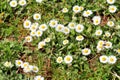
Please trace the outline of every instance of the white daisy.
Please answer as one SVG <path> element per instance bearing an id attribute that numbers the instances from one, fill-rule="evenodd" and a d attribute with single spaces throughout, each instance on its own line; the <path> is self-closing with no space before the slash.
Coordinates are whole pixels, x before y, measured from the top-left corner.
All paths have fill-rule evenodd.
<path id="1" fill-rule="evenodd" d="M 63 29 L 63 33 L 68 34 L 70 33 L 70 29 L 68 27 L 64 27 Z"/>
<path id="2" fill-rule="evenodd" d="M 119 55 L 120 53 L 120 49 L 117 49 L 116 51 Z"/>
<path id="3" fill-rule="evenodd" d="M 11 0 L 13 1 L 9 1 L 11 2 L 9 3 L 11 7 L 16 7 L 17 5 L 17 1 L 15 0 Z"/>
<path id="4" fill-rule="evenodd" d="M 61 32 L 64 30 L 64 25 L 60 24 L 58 24 L 56 28 L 55 27 L 56 31 Z"/>
<path id="5" fill-rule="evenodd" d="M 99 30 L 96 30 L 95 35 L 98 36 L 102 35 L 102 31 L 103 32 L 100 28 Z"/>
<path id="6" fill-rule="evenodd" d="M 104 46 L 102 45 L 97 45 L 97 50 L 98 52 L 104 49 Z"/>
<path id="7" fill-rule="evenodd" d="M 83 12 L 83 16 L 86 17 L 88 17 L 94 13 L 90 10 L 87 10 Z"/>
<path id="8" fill-rule="evenodd" d="M 116 0 L 107 0 L 107 3 L 110 4 L 114 4 Z"/>
<path id="9" fill-rule="evenodd" d="M 64 57 L 64 61 L 66 64 L 70 64 L 73 60 L 72 56 L 70 55 L 68 55 Z"/>
<path id="10" fill-rule="evenodd" d="M 33 66 L 33 67 L 32 71 L 37 73 L 39 70 L 37 66 Z"/>
<path id="11" fill-rule="evenodd" d="M 25 42 L 32 42 L 33 38 L 32 40 L 32 36 L 28 36 L 26 37 L 25 38 Z"/>
<path id="12" fill-rule="evenodd" d="M 10 62 L 6 61 L 4 64 L 5 67 L 12 68 L 13 66 L 14 65 Z"/>
<path id="13" fill-rule="evenodd" d="M 82 24 L 78 24 L 75 28 L 76 32 L 80 33 L 84 30 L 84 26 Z"/>
<path id="14" fill-rule="evenodd" d="M 74 22 L 70 22 L 68 25 L 69 28 L 71 29 L 75 29 L 75 25 L 76 26 Z"/>
<path id="15" fill-rule="evenodd" d="M 23 24 L 24 28 L 30 28 L 31 26 L 31 21 L 29 20 L 25 20 Z"/>
<path id="16" fill-rule="evenodd" d="M 105 35 L 106 37 L 110 37 L 111 35 L 111 33 L 107 31 L 106 30 Z"/>
<path id="17" fill-rule="evenodd" d="M 74 5 L 76 6 L 73 6 L 73 9 L 74 13 L 79 13 L 80 11 L 80 7 L 78 5 Z"/>
<path id="18" fill-rule="evenodd" d="M 68 11 L 68 9 L 67 8 L 63 8 L 62 11 L 63 13 L 67 13 Z"/>
<path id="19" fill-rule="evenodd" d="M 82 54 L 85 55 L 85 56 L 90 54 L 91 52 L 92 51 L 88 48 L 84 48 L 83 50 L 82 48 Z"/>
<path id="20" fill-rule="evenodd" d="M 113 5 L 110 5 L 109 8 L 108 8 L 110 13 L 115 13 L 117 11 L 117 7 Z"/>
<path id="21" fill-rule="evenodd" d="M 37 3 L 41 3 L 43 0 L 36 0 Z"/>
<path id="22" fill-rule="evenodd" d="M 50 27 L 54 28 L 55 27 L 58 25 L 58 21 L 53 19 L 49 21 L 51 22 L 49 23 Z"/>
<path id="23" fill-rule="evenodd" d="M 36 80 L 44 80 L 44 77 L 40 76 L 37 76 L 33 79 Z"/>
<path id="24" fill-rule="evenodd" d="M 27 4 L 26 0 L 19 0 L 19 5 L 21 6 L 25 6 Z"/>
<path id="25" fill-rule="evenodd" d="M 36 31 L 38 29 L 38 25 L 40 24 L 37 23 L 33 23 L 30 28 L 31 31 Z"/>
<path id="26" fill-rule="evenodd" d="M 116 63 L 117 59 L 116 56 L 111 55 L 111 56 L 108 57 L 108 62 L 109 64 L 113 64 Z"/>
<path id="27" fill-rule="evenodd" d="M 58 57 L 56 60 L 57 63 L 62 63 L 63 62 L 63 58 L 62 57 Z"/>
<path id="28" fill-rule="evenodd" d="M 38 43 L 38 49 L 39 49 L 43 48 L 46 44 L 44 41 L 42 41 Z"/>
<path id="29" fill-rule="evenodd" d="M 36 36 L 39 37 L 41 37 L 43 33 L 41 30 L 37 30 L 36 32 Z"/>
<path id="30" fill-rule="evenodd" d="M 99 42 L 98 40 L 98 45 L 102 45 L 102 47 L 105 43 L 105 41 L 101 40 Z"/>
<path id="31" fill-rule="evenodd" d="M 107 24 L 109 27 L 113 27 L 115 25 L 113 21 L 108 21 Z"/>
<path id="32" fill-rule="evenodd" d="M 77 42 L 78 41 L 81 41 L 85 38 L 81 35 L 80 35 L 76 37 Z"/>
<path id="33" fill-rule="evenodd" d="M 30 36 L 36 36 L 36 31 L 31 31 L 30 34 Z"/>
<path id="34" fill-rule="evenodd" d="M 95 16 L 91 19 L 93 20 L 93 24 L 95 25 L 99 25 L 101 21 L 101 17 L 99 16 Z"/>
<path id="35" fill-rule="evenodd" d="M 24 68 L 30 65 L 29 64 L 28 62 L 24 62 L 21 66 L 21 68 Z"/>
<path id="36" fill-rule="evenodd" d="M 63 40 L 63 45 L 65 45 L 69 43 L 69 40 Z"/>
<path id="37" fill-rule="evenodd" d="M 37 13 L 36 12 L 33 16 L 33 19 L 36 20 L 40 20 L 41 18 L 41 14 Z"/>
<path id="38" fill-rule="evenodd" d="M 108 41 L 106 43 L 105 41 L 105 46 L 103 47 L 108 48 L 112 48 L 112 43 Z"/>
<path id="39" fill-rule="evenodd" d="M 103 63 L 107 63 L 108 61 L 108 57 L 105 55 L 103 55 L 99 57 L 100 62 Z"/>
<path id="40" fill-rule="evenodd" d="M 33 66 L 31 65 L 27 66 L 22 70 L 26 73 L 31 72 L 33 68 Z"/>
<path id="41" fill-rule="evenodd" d="M 49 38 L 47 38 L 43 41 L 48 42 L 50 42 L 51 39 Z"/>
<path id="42" fill-rule="evenodd" d="M 15 64 L 17 67 L 21 67 L 23 65 L 23 61 L 21 60 L 17 60 L 16 59 Z"/>
<path id="43" fill-rule="evenodd" d="M 82 10 L 83 12 L 84 8 L 83 6 L 79 6 L 81 12 Z"/>
<path id="44" fill-rule="evenodd" d="M 39 30 L 44 31 L 46 31 L 48 28 L 49 27 L 45 24 L 41 24 L 39 27 Z"/>

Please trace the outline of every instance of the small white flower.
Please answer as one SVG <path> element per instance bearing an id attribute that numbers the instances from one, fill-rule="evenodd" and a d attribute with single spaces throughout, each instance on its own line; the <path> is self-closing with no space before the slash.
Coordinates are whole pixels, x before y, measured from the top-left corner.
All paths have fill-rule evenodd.
<path id="1" fill-rule="evenodd" d="M 64 30 L 64 25 L 60 24 L 58 24 L 56 28 L 55 27 L 56 31 L 61 32 Z"/>
<path id="2" fill-rule="evenodd" d="M 102 45 L 97 45 L 97 51 L 100 51 L 104 49 L 104 46 Z"/>
<path id="3" fill-rule="evenodd" d="M 33 38 L 32 40 L 32 36 L 28 36 L 26 37 L 25 38 L 25 42 L 32 42 Z"/>
<path id="4" fill-rule="evenodd" d="M 91 19 L 93 20 L 93 24 L 95 25 L 99 25 L 101 21 L 101 17 L 99 16 L 95 16 Z"/>
<path id="5" fill-rule="evenodd" d="M 110 37 L 111 35 L 111 33 L 107 31 L 106 30 L 105 35 L 106 37 Z"/>
<path id="6" fill-rule="evenodd" d="M 83 6 L 79 6 L 81 12 L 82 10 L 83 12 L 84 8 Z"/>
<path id="7" fill-rule="evenodd" d="M 84 30 L 84 26 L 82 24 L 78 24 L 75 28 L 76 32 L 80 33 Z"/>
<path id="8" fill-rule="evenodd" d="M 37 76 L 33 79 L 36 80 L 44 80 L 44 77 L 40 76 Z"/>
<path id="9" fill-rule="evenodd" d="M 117 59 L 116 56 L 111 55 L 111 56 L 108 57 L 108 62 L 109 64 L 113 64 L 116 63 Z"/>
<path id="10" fill-rule="evenodd" d="M 36 31 L 31 31 L 30 34 L 30 36 L 36 36 Z"/>
<path id="11" fill-rule="evenodd" d="M 58 21 L 53 19 L 49 21 L 51 22 L 49 23 L 50 27 L 54 28 L 55 27 L 58 25 Z"/>
<path id="12" fill-rule="evenodd" d="M 98 45 L 102 45 L 102 47 L 105 43 L 105 41 L 101 40 L 98 42 Z"/>
<path id="13" fill-rule="evenodd" d="M 74 22 L 70 22 L 68 25 L 69 28 L 71 29 L 75 29 L 75 25 L 76 26 Z"/>
<path id="14" fill-rule="evenodd" d="M 23 61 L 19 60 L 16 60 L 15 63 L 17 67 L 21 67 L 23 65 Z"/>
<path id="15" fill-rule="evenodd" d="M 37 23 L 33 23 L 30 28 L 31 31 L 36 31 L 38 29 L 38 25 L 40 24 Z"/>
<path id="16" fill-rule="evenodd" d="M 68 27 L 64 27 L 63 32 L 63 33 L 68 34 L 70 33 L 70 29 Z"/>
<path id="17" fill-rule="evenodd" d="M 23 24 L 24 28 L 30 28 L 31 26 L 31 21 L 29 20 L 25 20 Z"/>
<path id="18" fill-rule="evenodd" d="M 41 30 L 37 30 L 36 32 L 36 36 L 39 37 L 41 37 L 43 33 Z"/>
<path id="19" fill-rule="evenodd" d="M 113 27 L 115 25 L 113 21 L 108 21 L 107 24 L 109 27 Z"/>
<path id="20" fill-rule="evenodd" d="M 44 41 L 42 41 L 38 43 L 38 49 L 39 49 L 43 48 L 46 44 Z"/>
<path id="21" fill-rule="evenodd" d="M 29 64 L 28 62 L 24 62 L 21 66 L 21 68 L 24 68 L 30 65 Z"/>
<path id="22" fill-rule="evenodd" d="M 56 60 L 57 63 L 62 63 L 63 62 L 63 58 L 62 57 L 58 57 Z"/>
<path id="23" fill-rule="evenodd" d="M 115 13 L 117 9 L 117 7 L 113 5 L 110 5 L 109 8 L 108 8 L 110 13 Z"/>
<path id="24" fill-rule="evenodd" d="M 49 38 L 47 38 L 43 41 L 48 42 L 50 42 L 51 39 Z"/>
<path id="25" fill-rule="evenodd" d="M 39 70 L 37 66 L 33 66 L 33 67 L 32 71 L 37 73 Z"/>
<path id="26" fill-rule="evenodd" d="M 119 55 L 120 53 L 120 49 L 117 49 L 116 51 Z"/>
<path id="27" fill-rule="evenodd" d="M 12 7 L 16 7 L 17 5 L 17 1 L 16 0 L 12 0 L 11 2 L 10 0 L 10 6 Z"/>
<path id="28" fill-rule="evenodd" d="M 102 31 L 103 32 L 100 28 L 99 30 L 96 30 L 95 35 L 98 36 L 102 35 Z"/>
<path id="29" fill-rule="evenodd" d="M 110 4 L 114 4 L 116 0 L 107 0 L 107 3 Z"/>
<path id="30" fill-rule="evenodd" d="M 106 43 L 105 41 L 105 46 L 103 47 L 108 48 L 112 48 L 112 43 L 108 41 Z"/>
<path id="31" fill-rule="evenodd" d="M 63 13 L 67 13 L 68 11 L 68 9 L 67 8 L 63 8 L 62 11 Z"/>
<path id="32" fill-rule="evenodd" d="M 10 62 L 6 61 L 4 64 L 5 67 L 12 68 L 13 66 L 14 65 Z"/>
<path id="33" fill-rule="evenodd" d="M 44 0 L 36 0 L 36 2 L 40 3 Z"/>
<path id="34" fill-rule="evenodd" d="M 41 24 L 39 27 L 39 30 L 44 31 L 46 31 L 48 28 L 49 27 L 45 24 Z"/>
<path id="35" fill-rule="evenodd" d="M 27 66 L 22 70 L 26 73 L 31 72 L 33 68 L 33 66 L 31 65 Z"/>
<path id="36" fill-rule="evenodd" d="M 40 20 L 41 18 L 41 14 L 37 13 L 36 12 L 33 16 L 33 19 L 36 20 Z"/>
<path id="37" fill-rule="evenodd" d="M 88 11 L 84 11 L 83 14 L 84 17 L 90 17 L 88 16 L 92 15 L 93 12 L 90 10 L 86 10 Z"/>
<path id="38" fill-rule="evenodd" d="M 88 48 L 84 48 L 83 50 L 82 48 L 82 54 L 85 55 L 85 56 L 90 54 L 91 52 L 92 51 Z"/>
<path id="39" fill-rule="evenodd" d="M 76 37 L 77 42 L 78 41 L 81 41 L 85 38 L 81 35 L 80 35 Z"/>
<path id="40" fill-rule="evenodd" d="M 79 13 L 80 11 L 80 7 L 78 5 L 74 5 L 76 6 L 73 6 L 73 9 L 74 13 Z"/>
<path id="41" fill-rule="evenodd" d="M 27 4 L 26 0 L 19 0 L 19 5 L 21 6 L 25 6 Z"/>
<path id="42" fill-rule="evenodd" d="M 108 61 L 108 57 L 105 55 L 103 55 L 99 57 L 100 62 L 103 63 L 107 63 Z"/>
<path id="43" fill-rule="evenodd" d="M 63 45 L 65 45 L 69 43 L 69 40 L 63 40 Z"/>
<path id="44" fill-rule="evenodd" d="M 73 60 L 72 56 L 70 55 L 68 55 L 64 57 L 64 61 L 66 64 L 70 64 Z"/>

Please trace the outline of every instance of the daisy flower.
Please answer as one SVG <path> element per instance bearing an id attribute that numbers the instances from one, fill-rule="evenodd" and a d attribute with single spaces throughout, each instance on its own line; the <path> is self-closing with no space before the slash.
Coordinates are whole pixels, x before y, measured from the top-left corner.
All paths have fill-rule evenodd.
<path id="1" fill-rule="evenodd" d="M 53 19 L 49 21 L 51 22 L 49 23 L 50 27 L 54 28 L 55 27 L 58 25 L 58 21 Z"/>
<path id="2" fill-rule="evenodd" d="M 39 37 L 41 37 L 43 33 L 41 30 L 37 30 L 36 32 L 36 36 Z"/>
<path id="3" fill-rule="evenodd" d="M 64 28 L 64 25 L 60 24 L 59 23 L 55 29 L 57 30 L 55 31 L 62 32 Z"/>
<path id="4" fill-rule="evenodd" d="M 13 66 L 14 65 L 10 62 L 6 61 L 4 64 L 5 67 L 12 68 Z"/>
<path id="5" fill-rule="evenodd" d="M 68 9 L 67 8 L 63 8 L 62 11 L 63 13 L 67 13 L 68 11 Z"/>
<path id="6" fill-rule="evenodd" d="M 107 24 L 109 27 L 113 27 L 115 25 L 113 21 L 108 21 Z"/>
<path id="7" fill-rule="evenodd" d="M 11 0 L 13 1 L 9 1 L 11 2 L 9 3 L 11 7 L 16 7 L 17 5 L 17 1 L 15 0 Z"/>
<path id="8" fill-rule="evenodd" d="M 86 17 L 88 17 L 94 13 L 90 10 L 87 10 L 83 12 L 83 16 Z"/>
<path id="9" fill-rule="evenodd" d="M 63 45 L 65 45 L 69 43 L 69 40 L 63 40 Z"/>
<path id="10" fill-rule="evenodd" d="M 15 63 L 17 67 L 21 67 L 23 65 L 23 61 L 21 60 L 16 60 Z"/>
<path id="11" fill-rule="evenodd" d="M 24 62 L 21 66 L 21 68 L 24 68 L 30 65 L 29 64 L 28 62 Z"/>
<path id="12" fill-rule="evenodd" d="M 41 14 L 37 13 L 36 12 L 33 16 L 33 19 L 36 20 L 40 20 L 41 18 Z"/>
<path id="13" fill-rule="evenodd" d="M 63 29 L 63 33 L 68 34 L 70 33 L 70 29 L 68 27 L 64 27 Z"/>
<path id="14" fill-rule="evenodd" d="M 25 6 L 27 4 L 26 0 L 19 0 L 19 5 L 21 6 Z"/>
<path id="15" fill-rule="evenodd" d="M 106 43 L 105 41 L 105 46 L 103 47 L 108 48 L 112 48 L 112 43 L 108 41 Z"/>
<path id="16" fill-rule="evenodd" d="M 85 38 L 81 35 L 80 35 L 76 37 L 77 42 L 78 41 L 81 41 Z"/>
<path id="17" fill-rule="evenodd" d="M 31 72 L 33 68 L 33 66 L 31 65 L 27 66 L 22 70 L 26 73 Z"/>
<path id="18" fill-rule="evenodd" d="M 74 5 L 76 6 L 73 6 L 73 12 L 75 13 L 79 13 L 80 11 L 80 7 L 78 5 Z"/>
<path id="19" fill-rule="evenodd" d="M 75 25 L 76 26 L 74 22 L 70 22 L 68 25 L 69 28 L 71 29 L 75 29 Z"/>
<path id="20" fill-rule="evenodd" d="M 50 42 L 51 39 L 49 38 L 47 38 L 43 41 L 48 42 Z"/>
<path id="21" fill-rule="evenodd" d="M 108 61 L 108 57 L 105 55 L 103 55 L 99 57 L 100 62 L 103 63 L 107 63 Z"/>
<path id="22" fill-rule="evenodd" d="M 40 24 L 37 23 L 33 23 L 30 28 L 31 31 L 36 31 L 38 29 L 38 25 Z"/>
<path id="23" fill-rule="evenodd" d="M 84 8 L 83 6 L 79 6 L 81 12 L 82 10 L 83 12 Z"/>
<path id="24" fill-rule="evenodd" d="M 99 16 L 95 16 L 91 19 L 93 20 L 93 24 L 95 25 L 99 25 L 101 21 L 101 17 Z"/>
<path id="25" fill-rule="evenodd" d="M 49 27 L 45 24 L 41 24 L 39 27 L 39 30 L 44 31 L 46 31 L 48 28 Z"/>
<path id="26" fill-rule="evenodd" d="M 31 21 L 29 20 L 25 20 L 23 24 L 24 28 L 30 28 L 31 26 Z"/>
<path id="27" fill-rule="evenodd" d="M 100 28 L 99 30 L 96 30 L 95 35 L 98 36 L 102 35 L 102 31 L 103 32 Z"/>
<path id="28" fill-rule="evenodd" d="M 43 0 L 36 0 L 37 3 L 41 3 Z"/>
<path id="29" fill-rule="evenodd" d="M 97 45 L 97 50 L 98 52 L 104 49 L 104 46 L 102 45 Z"/>
<path id="30" fill-rule="evenodd" d="M 32 71 L 37 73 L 39 70 L 37 66 L 33 66 L 33 67 Z"/>
<path id="31" fill-rule="evenodd" d="M 64 61 L 66 64 L 70 64 L 73 60 L 72 56 L 70 55 L 68 55 L 64 57 Z"/>
<path id="32" fill-rule="evenodd" d="M 111 56 L 108 57 L 108 62 L 109 64 L 113 64 L 116 63 L 117 59 L 116 56 L 111 55 Z"/>
<path id="33" fill-rule="evenodd" d="M 111 35 L 111 33 L 107 31 L 106 30 L 105 35 L 106 37 L 110 37 Z"/>
<path id="34" fill-rule="evenodd" d="M 58 57 L 56 60 L 57 63 L 62 63 L 63 62 L 63 58 L 62 57 Z"/>
<path id="35" fill-rule="evenodd" d="M 117 7 L 113 5 L 110 5 L 109 8 L 108 8 L 110 13 L 115 13 L 117 9 Z"/>
<path id="36" fill-rule="evenodd" d="M 90 54 L 91 52 L 92 51 L 88 48 L 84 48 L 83 50 L 82 48 L 82 54 L 85 55 L 85 56 Z"/>
<path id="37" fill-rule="evenodd" d="M 105 41 L 101 40 L 98 42 L 98 45 L 104 45 L 105 43 Z"/>
<path id="38" fill-rule="evenodd" d="M 30 36 L 36 36 L 36 31 L 31 31 L 30 34 Z"/>
<path id="39" fill-rule="evenodd" d="M 80 33 L 84 30 L 84 26 L 82 24 L 78 24 L 75 28 L 76 32 Z"/>
<path id="40" fill-rule="evenodd" d="M 44 41 L 42 41 L 38 43 L 38 49 L 39 49 L 43 48 L 46 44 Z"/>
<path id="41" fill-rule="evenodd" d="M 116 51 L 119 55 L 120 53 L 120 49 L 117 49 Z"/>
<path id="42" fill-rule="evenodd" d="M 107 3 L 110 4 L 114 4 L 115 2 L 115 0 L 107 0 Z"/>
<path id="43" fill-rule="evenodd" d="M 32 36 L 28 36 L 26 37 L 25 38 L 25 42 L 32 42 L 33 38 L 32 40 Z"/>
<path id="44" fill-rule="evenodd" d="M 44 80 L 44 77 L 40 76 L 37 76 L 33 79 L 36 80 Z"/>

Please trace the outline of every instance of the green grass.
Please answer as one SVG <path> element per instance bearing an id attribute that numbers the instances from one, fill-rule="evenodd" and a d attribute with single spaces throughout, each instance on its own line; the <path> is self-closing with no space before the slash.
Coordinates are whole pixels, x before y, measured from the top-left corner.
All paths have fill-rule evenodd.
<path id="1" fill-rule="evenodd" d="M 113 14 L 109 13 L 108 8 L 109 4 L 106 3 L 106 0 L 43 0 L 43 2 L 39 4 L 34 1 L 36 0 L 27 0 L 27 6 L 24 7 L 18 6 L 14 8 L 11 8 L 9 4 L 8 0 L 0 0 L 0 80 L 29 80 L 33 80 L 33 78 L 37 75 L 41 75 L 46 78 L 44 79 L 47 80 L 120 80 L 120 78 L 114 75 L 116 73 L 119 77 L 120 75 L 120 55 L 119 55 L 113 50 L 119 48 L 120 48 L 120 29 L 110 28 L 105 24 L 104 23 L 100 25 L 96 26 L 93 25 L 91 20 L 93 16 L 97 15 L 101 16 L 103 21 L 106 22 L 107 20 L 104 21 L 103 18 L 104 17 L 114 21 L 116 25 L 120 25 L 120 0 L 115 0 L 117 1 L 113 4 L 118 8 L 117 12 Z M 38 13 L 42 13 L 41 20 L 37 21 L 40 24 L 44 23 L 48 24 L 51 19 L 55 19 L 66 26 L 71 21 L 85 25 L 85 30 L 80 34 L 84 35 L 85 39 L 84 41 L 80 42 L 76 41 L 75 38 L 80 33 L 77 33 L 73 30 L 72 29 L 70 35 L 64 35 L 66 34 L 56 32 L 55 29 L 50 28 L 46 31 L 44 33 L 42 37 L 40 38 L 34 38 L 33 42 L 29 43 L 24 43 L 24 38 L 29 34 L 28 30 L 23 28 L 23 23 L 25 19 L 29 19 L 33 22 L 35 22 L 32 17 L 35 12 Z M 29 62 L 30 64 L 35 65 L 39 67 L 39 72 L 37 73 L 28 74 L 20 72 L 16 66 L 12 67 L 13 68 L 7 68 L 3 65 L 5 61 L 10 61 L 15 65 L 15 60 L 18 60 L 16 59 L 21 59 L 21 60 Z M 93 14 L 88 18 L 84 18 L 81 13 L 77 14 L 73 14 L 72 7 L 75 5 L 84 6 L 85 10 L 89 9 L 93 11 Z M 97 42 L 100 40 L 104 40 L 112 42 L 113 45 L 113 49 L 110 49 L 104 50 L 99 53 L 98 54 L 96 50 Z M 112 65 L 108 64 L 104 64 L 100 63 L 99 58 L 101 54 L 110 55 L 115 55 L 118 59 L 116 63 Z M 73 60 L 72 64 L 64 64 L 66 63 L 58 64 L 55 59 L 59 56 L 65 57 L 67 54 L 71 54 L 73 56 Z M 102 29 L 104 33 L 104 31 L 108 31 L 112 33 L 112 38 L 107 38 L 103 36 L 98 37 L 94 35 L 96 29 Z M 46 43 L 48 44 L 43 48 L 39 50 L 37 48 L 38 42 L 48 37 L 52 38 L 51 39 L 50 43 Z M 81 53 L 81 49 L 85 48 L 86 47 L 90 47 L 92 52 L 89 56 L 83 56 Z M 68 8 L 70 12 L 66 13 L 62 13 L 61 11 L 64 7 Z M 66 39 L 70 40 L 69 41 L 69 44 L 65 45 L 62 44 L 62 41 Z M 74 21 L 72 18 L 74 15 L 76 18 Z"/>

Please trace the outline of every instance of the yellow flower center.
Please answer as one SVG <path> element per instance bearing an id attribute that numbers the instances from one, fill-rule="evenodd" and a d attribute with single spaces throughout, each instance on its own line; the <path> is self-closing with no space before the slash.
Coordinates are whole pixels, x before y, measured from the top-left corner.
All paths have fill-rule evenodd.
<path id="1" fill-rule="evenodd" d="M 104 57 L 103 56 L 102 61 L 105 61 L 107 59 Z"/>
<path id="2" fill-rule="evenodd" d="M 44 24 L 43 26 L 41 26 L 42 29 L 46 29 L 45 28 Z"/>
<path id="3" fill-rule="evenodd" d="M 15 2 L 12 2 L 12 5 L 15 5 Z"/>
<path id="4" fill-rule="evenodd" d="M 22 64 L 20 63 L 22 62 L 17 62 L 18 65 Z"/>
<path id="5" fill-rule="evenodd" d="M 39 16 L 37 15 L 34 17 L 39 18 Z"/>
<path id="6" fill-rule="evenodd" d="M 88 50 L 86 49 L 85 48 L 84 53 L 88 53 Z"/>
<path id="7" fill-rule="evenodd" d="M 67 57 L 66 60 L 69 61 L 72 59 L 69 57 Z"/>
<path id="8" fill-rule="evenodd" d="M 29 26 L 29 22 L 26 22 L 25 25 L 28 26 Z"/>
<path id="9" fill-rule="evenodd" d="M 90 14 L 91 13 L 87 11 L 86 14 Z"/>
<path id="10" fill-rule="evenodd" d="M 113 62 L 115 60 L 112 58 L 110 58 L 110 61 Z"/>
<path id="11" fill-rule="evenodd" d="M 55 22 L 52 22 L 52 25 L 55 25 Z"/>
<path id="12" fill-rule="evenodd" d="M 79 10 L 78 6 L 77 8 L 76 6 L 75 10 Z"/>
<path id="13" fill-rule="evenodd" d="M 118 49 L 117 52 L 120 53 L 120 49 Z"/>

